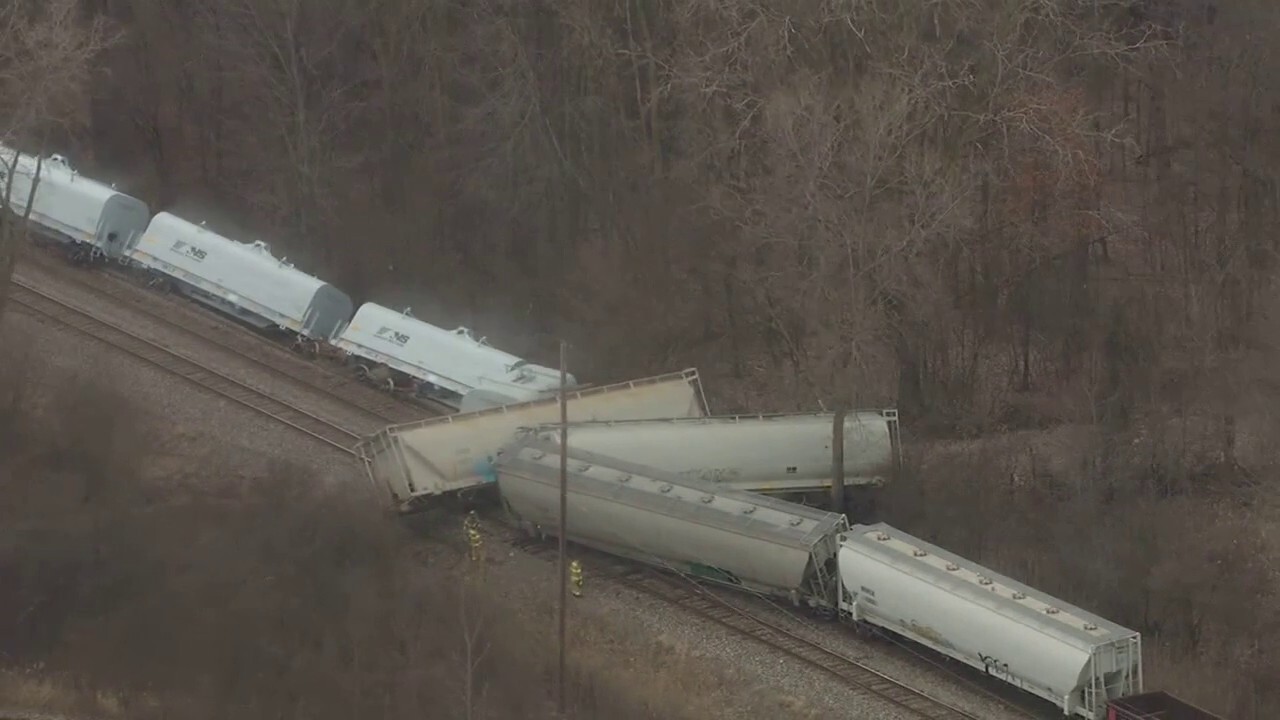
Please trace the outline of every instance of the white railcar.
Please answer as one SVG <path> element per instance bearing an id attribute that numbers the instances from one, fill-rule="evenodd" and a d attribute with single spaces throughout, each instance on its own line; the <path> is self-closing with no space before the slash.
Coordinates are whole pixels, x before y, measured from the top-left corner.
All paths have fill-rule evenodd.
<path id="1" fill-rule="evenodd" d="M 582 451 L 570 446 L 567 457 L 567 539 L 602 551 L 731 586 L 788 598 L 795 604 L 815 602 L 829 608 L 836 592 L 837 536 L 848 526 L 844 515 L 821 511 Z M 531 532 L 554 534 L 559 528 L 560 446 L 528 435 L 505 449 L 495 465 L 503 504 L 521 526 Z"/>
<path id="2" fill-rule="evenodd" d="M 341 290 L 274 257 L 264 243 L 240 243 L 168 213 L 158 213 L 129 255 L 132 261 L 170 279 L 179 290 L 197 300 L 261 328 L 274 326 L 306 338 L 327 341 L 344 327 L 352 313 L 352 301 Z"/>
<path id="3" fill-rule="evenodd" d="M 569 442 L 572 447 L 741 490 L 765 493 L 791 493 L 821 491 L 832 487 L 833 413 L 793 413 L 787 414 L 715 416 L 691 418 L 636 419 L 575 423 L 569 427 Z M 845 485 L 879 485 L 894 475 L 900 461 L 897 410 L 865 410 L 848 412 L 843 425 Z M 559 442 L 558 424 L 528 429 L 542 439 Z"/>
<path id="4" fill-rule="evenodd" d="M 1108 701 L 1142 691 L 1141 635 L 1068 604 L 884 524 L 854 526 L 842 536 L 839 554 L 840 610 L 843 616 L 884 628 L 965 663 L 1057 705 L 1067 714 L 1098 720 L 1104 717 Z"/>
<path id="5" fill-rule="evenodd" d="M 435 418 L 386 428 L 358 444 L 371 482 L 387 494 L 400 512 L 415 512 L 436 496 L 479 488 L 493 481 L 491 464 L 502 447 L 512 442 L 519 427 L 551 422 L 559 417 L 558 398 L 542 400 Z M 705 401 L 697 369 L 688 369 L 682 372 L 574 391 L 568 394 L 567 410 L 570 421 L 600 420 L 629 418 L 697 417 L 706 414 Z"/>
<path id="6" fill-rule="evenodd" d="M 145 202 L 76 172 L 64 157 L 53 154 L 37 164 L 37 158 L 0 145 L 0 193 L 8 193 L 8 207 L 17 215 L 27 214 L 40 236 L 82 249 L 88 257 L 103 256 L 117 260 L 135 243 L 147 227 L 151 212 Z M 12 169 L 12 184 L 8 179 Z"/>
<path id="7" fill-rule="evenodd" d="M 333 344 L 349 354 L 383 365 L 428 385 L 435 390 L 427 393 L 465 411 L 544 398 L 558 391 L 560 380 L 559 371 L 533 364 L 493 347 L 466 328 L 446 330 L 374 303 L 364 303 Z M 577 385 L 571 374 L 567 379 L 570 386 Z"/>

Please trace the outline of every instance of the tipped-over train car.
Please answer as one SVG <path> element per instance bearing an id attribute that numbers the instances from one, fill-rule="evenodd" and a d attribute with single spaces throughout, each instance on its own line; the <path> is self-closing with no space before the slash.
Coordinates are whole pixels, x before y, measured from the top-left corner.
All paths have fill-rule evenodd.
<path id="1" fill-rule="evenodd" d="M 843 515 L 825 512 L 590 453 L 570 446 L 567 452 L 567 539 L 616 555 L 724 584 L 790 599 L 795 604 L 815 601 L 829 607 L 836 595 L 837 534 L 848 527 Z M 555 532 L 559 521 L 560 445 L 527 435 L 505 449 L 495 465 L 503 505 L 522 528 L 531 533 Z"/>
<path id="2" fill-rule="evenodd" d="M 39 236 L 66 245 L 73 259 L 84 260 L 105 257 L 111 259 L 120 259 L 146 229 L 151 213 L 145 202 L 76 172 L 62 155 L 52 155 L 41 160 L 0 145 L 0 194 L 7 193 L 9 208 L 17 215 L 27 215 Z"/>
<path id="3" fill-rule="evenodd" d="M 158 213 L 128 256 L 133 262 L 165 278 L 178 291 L 229 315 L 263 329 L 275 327 L 303 338 L 325 342 L 342 330 L 351 316 L 353 308 L 350 298 L 341 290 L 274 257 L 265 243 L 239 243 L 169 213 Z"/>
<path id="4" fill-rule="evenodd" d="M 840 616 L 873 625 L 915 641 L 1057 705 L 1064 713 L 1094 720 L 1104 719 L 1109 701 L 1139 693 L 1142 689 L 1141 635 L 882 523 L 854 526 L 842 536 L 839 554 Z"/>
<path id="5" fill-rule="evenodd" d="M 559 401 L 554 398 L 434 418 L 390 427 L 362 441 L 358 446 L 372 484 L 386 492 L 399 512 L 414 512 L 427 507 L 434 498 L 479 489 L 493 482 L 492 464 L 502 447 L 513 441 L 519 428 L 552 422 L 559 418 Z M 567 394 L 567 414 L 572 422 L 632 418 L 698 417 L 706 414 L 705 398 L 696 368 L 681 372 L 574 391 Z"/>
<path id="6" fill-rule="evenodd" d="M 786 414 L 714 416 L 690 418 L 634 419 L 573 423 L 569 428 L 569 446 L 743 491 L 773 494 L 813 493 L 830 489 L 833 479 L 833 413 L 794 413 Z M 843 425 L 844 482 L 848 486 L 878 486 L 894 477 L 900 464 L 897 410 L 864 410 L 847 413 Z M 559 442 L 559 425 L 549 424 L 526 430 L 543 439 Z"/>
<path id="7" fill-rule="evenodd" d="M 420 394 L 440 400 L 465 412 L 496 406 L 545 398 L 557 392 L 560 384 L 559 371 L 533 364 L 493 347 L 466 328 L 446 330 L 412 317 L 408 312 L 398 312 L 374 303 L 364 303 L 345 329 L 333 341 L 334 346 L 370 364 L 366 372 L 380 365 L 413 380 L 418 386 Z M 571 375 L 567 379 L 570 387 L 578 383 Z"/>

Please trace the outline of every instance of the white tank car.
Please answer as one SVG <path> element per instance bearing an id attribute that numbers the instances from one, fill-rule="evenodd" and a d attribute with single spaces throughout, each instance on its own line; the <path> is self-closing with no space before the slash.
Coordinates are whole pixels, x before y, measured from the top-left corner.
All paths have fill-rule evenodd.
<path id="1" fill-rule="evenodd" d="M 831 607 L 838 584 L 835 578 L 839 533 L 847 527 L 846 517 L 692 479 L 568 447 L 568 492 L 567 539 L 605 552 L 741 588 L 788 598 L 796 604 L 814 602 Z M 498 484 L 504 506 L 525 530 L 553 534 L 558 531 L 560 446 L 528 436 L 505 448 L 497 463 Z"/>
<path id="2" fill-rule="evenodd" d="M 373 485 L 389 495 L 391 501 L 400 512 L 417 511 L 438 496 L 482 487 L 494 481 L 491 464 L 502 447 L 512 442 L 519 427 L 547 423 L 560 418 L 558 397 L 542 400 L 435 418 L 389 427 L 359 443 L 358 447 Z M 598 387 L 582 389 L 568 393 L 567 412 L 571 421 L 637 418 L 694 417 L 705 415 L 705 401 L 697 369 Z"/>
<path id="3" fill-rule="evenodd" d="M 466 328 L 445 330 L 412 317 L 406 312 L 398 312 L 373 303 L 364 303 L 333 344 L 350 354 L 388 367 L 444 391 L 444 401 L 465 411 L 538 399 L 558 390 L 560 379 L 558 371 L 530 363 L 487 344 L 483 338 L 478 339 Z M 577 381 L 570 375 L 567 380 L 572 387 Z"/>
<path id="4" fill-rule="evenodd" d="M 768 493 L 810 492 L 831 488 L 832 476 L 833 413 L 798 413 L 788 414 L 714 416 L 693 418 L 633 419 L 571 424 L 569 431 L 570 446 L 745 491 Z M 894 475 L 899 459 L 897 410 L 864 410 L 848 412 L 843 424 L 845 485 L 879 485 Z M 540 437 L 557 443 L 560 437 L 557 424 L 528 429 Z"/>
<path id="5" fill-rule="evenodd" d="M 262 328 L 275 326 L 305 337 L 326 341 L 342 329 L 351 316 L 353 307 L 350 298 L 341 290 L 274 257 L 264 243 L 239 243 L 168 213 L 158 213 L 138 243 L 129 253 L 130 260 L 170 279 L 180 291 L 219 310 Z"/>
<path id="6" fill-rule="evenodd" d="M 52 155 L 40 163 L 37 176 L 37 158 L 0 145 L 0 193 L 9 192 L 9 206 L 17 215 L 25 214 L 30 204 L 29 218 L 43 237 L 88 248 L 90 256 L 100 254 L 112 259 L 120 258 L 146 229 L 151 211 L 141 200 L 117 191 L 110 186 L 79 174 L 62 156 Z M 8 169 L 14 169 L 12 186 L 8 181 Z M 34 197 L 32 193 L 33 179 L 37 179 Z"/>
<path id="7" fill-rule="evenodd" d="M 840 606 L 841 614 L 900 634 L 1056 704 L 1065 713 L 1093 719 L 1103 718 L 1108 700 L 1141 692 L 1142 676 L 1140 633 L 1121 627 L 884 524 L 856 525 L 841 537 L 839 572 L 842 588 Z"/>

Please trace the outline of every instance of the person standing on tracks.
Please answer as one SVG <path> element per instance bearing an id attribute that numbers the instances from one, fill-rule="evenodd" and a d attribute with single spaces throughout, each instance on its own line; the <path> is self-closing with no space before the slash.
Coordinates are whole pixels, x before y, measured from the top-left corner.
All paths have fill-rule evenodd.
<path id="1" fill-rule="evenodd" d="M 571 585 L 571 591 L 574 597 L 578 598 L 582 597 L 583 575 L 582 567 L 579 561 L 575 559 L 571 561 L 569 568 Z"/>
<path id="2" fill-rule="evenodd" d="M 464 522 L 464 527 L 470 551 L 470 558 L 472 562 L 477 562 L 480 560 L 482 548 L 482 539 L 479 530 L 480 529 L 478 517 L 473 509 L 468 514 Z"/>

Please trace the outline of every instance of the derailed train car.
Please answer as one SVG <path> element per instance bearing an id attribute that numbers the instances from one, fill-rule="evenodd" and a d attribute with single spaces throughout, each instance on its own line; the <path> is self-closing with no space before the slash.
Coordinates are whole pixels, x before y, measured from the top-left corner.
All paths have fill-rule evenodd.
<path id="1" fill-rule="evenodd" d="M 137 244 L 127 254 L 131 261 L 162 276 L 180 292 L 229 315 L 263 329 L 275 327 L 308 339 L 327 341 L 342 330 L 352 313 L 352 301 L 341 290 L 274 257 L 264 243 L 239 243 L 169 213 L 158 213 Z"/>
<path id="2" fill-rule="evenodd" d="M 843 515 L 835 515 L 578 449 L 570 441 L 567 457 L 570 540 L 620 556 L 780 598 L 839 617 L 842 622 L 877 628 L 916 642 L 1055 704 L 1066 715 L 1103 720 L 1118 700 L 1142 693 L 1141 635 L 1019 583 L 884 524 L 849 526 Z M 503 451 L 496 464 L 498 485 L 507 511 L 524 529 L 554 535 L 558 526 L 560 445 L 527 433 Z"/>
<path id="3" fill-rule="evenodd" d="M 420 394 L 440 400 L 465 412 L 484 408 L 545 398 L 557 392 L 560 384 L 559 371 L 531 363 L 494 347 L 465 328 L 446 330 L 414 318 L 407 312 L 398 312 L 374 303 L 364 303 L 333 343 L 335 347 L 374 366 L 382 366 L 413 380 Z M 570 387 L 578 384 L 571 374 L 567 379 Z"/>
<path id="4" fill-rule="evenodd" d="M 790 598 L 794 603 L 811 602 L 829 607 L 835 598 L 838 533 L 848 528 L 844 515 L 816 510 L 571 448 L 568 453 L 569 540 L 613 554 L 736 587 Z M 560 448 L 557 444 L 526 436 L 504 450 L 495 467 L 503 505 L 524 529 L 533 532 L 556 527 L 559 515 Z"/>
<path id="5" fill-rule="evenodd" d="M 503 447 L 511 442 L 520 427 L 547 423 L 559 417 L 558 398 L 541 400 L 434 418 L 389 427 L 361 442 L 356 448 L 363 458 L 369 479 L 402 514 L 423 510 L 439 497 L 460 492 L 473 492 L 493 483 L 492 464 Z M 570 422 L 627 418 L 697 417 L 706 413 L 706 403 L 697 369 L 568 392 L 567 409 Z"/>
<path id="6" fill-rule="evenodd" d="M 843 618 L 880 627 L 926 646 L 1057 705 L 1064 713 L 1097 720 L 1105 716 L 1109 702 L 1142 691 L 1141 635 L 882 523 L 854 526 L 840 537 L 839 574 L 841 587 L 839 609 Z"/>
<path id="7" fill-rule="evenodd" d="M 151 213 L 146 203 L 75 171 L 64 156 L 53 155 L 41 160 L 0 144 L 0 193 L 7 193 L 8 206 L 15 214 L 26 215 L 40 236 L 65 245 L 74 259 L 85 260 L 100 257 L 119 259 L 136 242 L 148 225 Z"/>
<path id="8" fill-rule="evenodd" d="M 740 490 L 770 494 L 814 493 L 828 490 L 832 484 L 832 452 L 834 412 L 617 420 L 574 423 L 569 426 L 569 442 L 572 447 Z M 843 422 L 843 469 L 845 486 L 880 486 L 895 477 L 901 462 L 897 410 L 861 410 L 848 413 Z M 549 424 L 523 430 L 542 439 L 559 442 L 559 425 Z"/>

